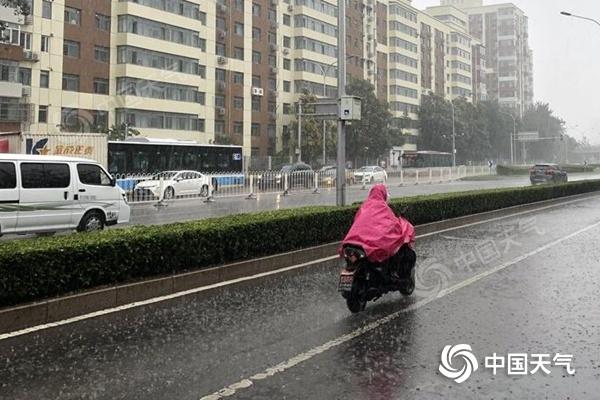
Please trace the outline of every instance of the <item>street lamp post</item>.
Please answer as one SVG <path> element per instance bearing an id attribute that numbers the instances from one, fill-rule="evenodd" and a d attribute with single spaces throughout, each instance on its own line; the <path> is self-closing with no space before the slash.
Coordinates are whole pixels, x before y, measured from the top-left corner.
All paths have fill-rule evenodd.
<path id="1" fill-rule="evenodd" d="M 329 69 L 333 67 L 337 62 L 337 60 L 323 68 L 322 64 L 317 64 L 321 70 L 323 77 L 323 96 L 327 98 L 327 91 L 326 80 Z M 322 124 L 323 134 L 323 147 L 322 152 L 323 152 L 322 156 L 323 160 L 322 161 L 324 166 L 326 163 L 326 120 L 324 119 Z"/>
<path id="2" fill-rule="evenodd" d="M 452 151 L 453 167 L 456 167 L 456 144 L 455 140 L 456 136 L 455 129 L 455 110 L 452 99 L 450 102 L 452 110 Z"/>
<path id="3" fill-rule="evenodd" d="M 595 23 L 600 26 L 600 22 L 592 18 L 576 15 L 573 14 L 565 11 L 561 11 L 560 14 L 566 16 L 570 17 L 577 18 L 590 21 Z"/>

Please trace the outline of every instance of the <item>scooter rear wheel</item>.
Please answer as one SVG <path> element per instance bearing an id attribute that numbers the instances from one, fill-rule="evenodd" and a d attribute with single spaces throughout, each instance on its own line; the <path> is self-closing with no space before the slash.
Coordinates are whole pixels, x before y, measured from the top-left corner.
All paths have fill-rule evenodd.
<path id="1" fill-rule="evenodd" d="M 364 310 L 366 305 L 366 301 L 359 298 L 355 296 L 351 296 L 346 299 L 347 306 L 351 313 L 357 313 Z"/>

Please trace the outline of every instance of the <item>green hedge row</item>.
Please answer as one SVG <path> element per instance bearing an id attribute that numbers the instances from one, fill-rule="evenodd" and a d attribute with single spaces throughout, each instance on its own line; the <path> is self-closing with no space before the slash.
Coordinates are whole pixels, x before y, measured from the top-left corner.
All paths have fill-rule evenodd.
<path id="1" fill-rule="evenodd" d="M 340 240 L 351 224 L 357 205 L 343 207 L 313 207 L 238 215 L 198 221 L 160 226 L 142 226 L 93 233 L 2 242 L 0 246 L 0 307 L 41 299 L 90 288 L 218 265 L 234 261 L 269 255 Z M 392 200 L 391 205 L 397 213 L 403 206 L 408 206 L 407 216 L 415 225 L 558 197 L 600 190 L 600 181 L 584 181 L 565 184 L 420 196 Z"/>
<path id="2" fill-rule="evenodd" d="M 528 175 L 531 166 L 510 166 L 498 165 L 496 169 L 498 175 L 510 176 L 515 175 Z M 590 165 L 586 166 L 580 165 L 561 165 L 561 168 L 565 170 L 568 173 L 579 173 L 592 172 L 597 167 Z"/>

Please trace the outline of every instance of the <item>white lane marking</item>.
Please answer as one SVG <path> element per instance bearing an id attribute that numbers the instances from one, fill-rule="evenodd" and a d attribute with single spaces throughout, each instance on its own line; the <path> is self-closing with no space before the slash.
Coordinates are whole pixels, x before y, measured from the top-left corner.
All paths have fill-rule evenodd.
<path id="1" fill-rule="evenodd" d="M 305 263 L 288 267 L 222 282 L 211 285 L 174 293 L 144 300 L 73 317 L 58 321 L 39 325 L 11 332 L 0 334 L 0 341 L 14 337 L 24 335 L 51 328 L 73 323 L 92 318 L 122 311 L 136 307 L 152 304 L 209 290 L 246 281 L 253 280 L 272 275 L 300 268 L 317 263 L 326 262 L 336 259 L 339 256 L 335 255 Z M 418 235 L 417 238 L 424 238 L 442 233 L 496 221 L 560 206 L 587 200 L 596 196 L 590 196 L 569 201 L 506 215 L 448 228 L 425 234 Z"/>
<path id="2" fill-rule="evenodd" d="M 529 252 L 522 255 L 514 259 L 477 275 L 441 291 L 435 295 L 416 302 L 403 309 L 390 314 L 378 320 L 372 322 L 346 334 L 329 341 L 324 344 L 297 355 L 283 362 L 242 380 L 238 382 L 234 383 L 211 394 L 201 397 L 200 400 L 218 400 L 233 395 L 238 391 L 252 386 L 254 382 L 265 379 L 274 375 L 285 371 L 301 363 L 311 359 L 315 356 L 374 330 L 406 313 L 417 309 L 475 283 L 510 266 L 514 265 L 528 258 L 555 246 L 580 234 L 600 226 L 600 222 L 595 223 Z"/>

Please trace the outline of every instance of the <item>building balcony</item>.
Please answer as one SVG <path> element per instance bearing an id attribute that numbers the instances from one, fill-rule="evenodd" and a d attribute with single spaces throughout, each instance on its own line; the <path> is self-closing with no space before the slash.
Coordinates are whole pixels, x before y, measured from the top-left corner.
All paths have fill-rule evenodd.
<path id="1" fill-rule="evenodd" d="M 4 81 L 0 81 L 0 92 L 2 97 L 15 98 L 21 98 L 23 95 L 23 85 L 18 82 Z"/>

